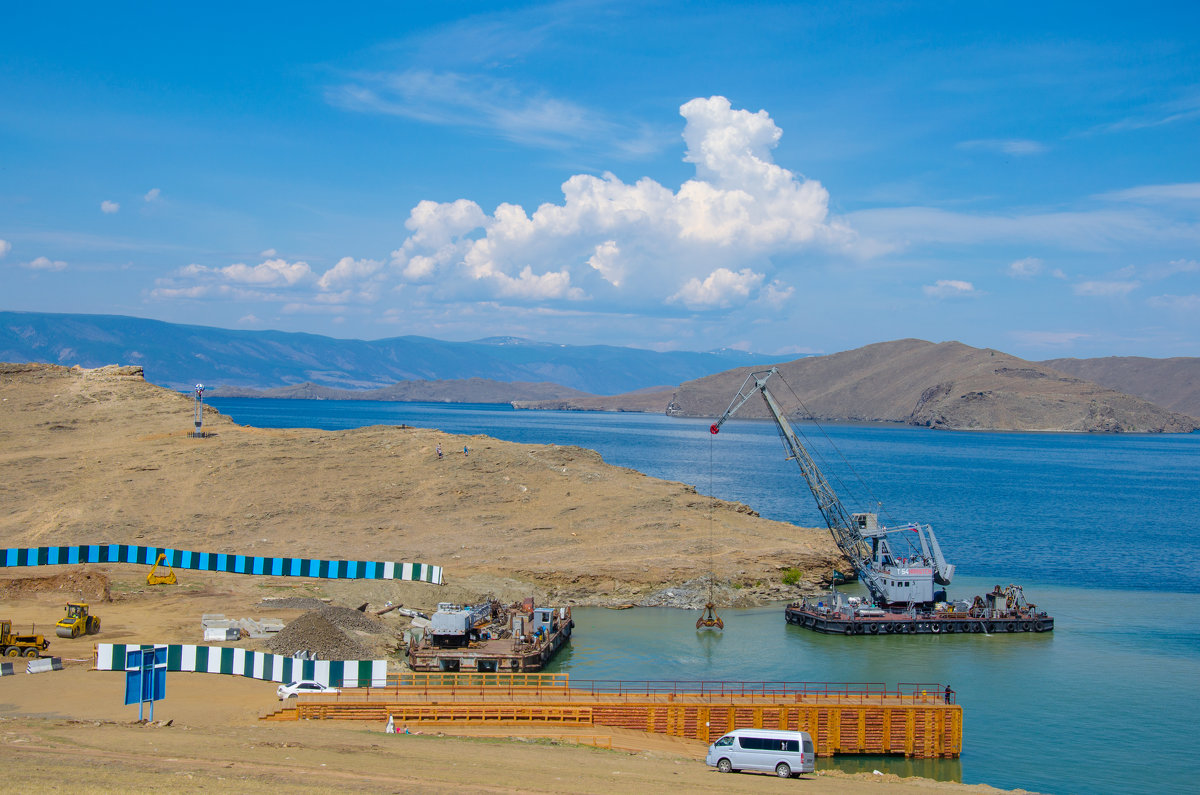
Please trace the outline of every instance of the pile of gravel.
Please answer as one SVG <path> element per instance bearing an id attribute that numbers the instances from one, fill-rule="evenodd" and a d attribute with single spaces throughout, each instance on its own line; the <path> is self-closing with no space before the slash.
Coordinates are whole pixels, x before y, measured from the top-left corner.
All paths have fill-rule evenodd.
<path id="1" fill-rule="evenodd" d="M 381 634 L 388 631 L 385 626 L 363 612 L 350 608 L 323 604 L 315 611 L 341 630 L 357 630 L 372 634 Z"/>
<path id="2" fill-rule="evenodd" d="M 323 606 L 322 610 L 308 612 L 289 624 L 268 643 L 269 649 L 275 653 L 290 656 L 299 651 L 313 652 L 322 660 L 364 660 L 373 658 L 371 650 L 349 636 L 323 613 L 323 609 L 330 606 Z"/>

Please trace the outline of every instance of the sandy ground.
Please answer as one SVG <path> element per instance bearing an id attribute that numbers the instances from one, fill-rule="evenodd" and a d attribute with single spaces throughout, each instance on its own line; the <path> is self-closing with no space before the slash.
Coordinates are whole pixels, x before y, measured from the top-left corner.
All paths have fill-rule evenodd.
<path id="1" fill-rule="evenodd" d="M 674 738 L 591 728 L 613 750 L 581 747 L 565 739 L 385 735 L 381 727 L 335 722 L 262 722 L 258 717 L 278 707 L 274 683 L 208 674 L 171 674 L 153 724 L 137 724 L 137 707 L 123 705 L 123 674 L 90 671 L 94 642 L 199 643 L 202 614 L 293 620 L 303 612 L 262 608 L 264 597 L 313 596 L 350 606 L 396 602 L 428 610 L 441 601 L 474 601 L 488 592 L 508 601 L 529 595 L 584 604 L 623 603 L 707 574 L 710 568 L 744 600 L 759 601 L 796 593 L 780 584 L 781 571 L 798 566 L 812 589 L 838 564 L 828 533 L 762 520 L 744 506 L 708 500 L 690 488 L 607 465 L 592 451 L 566 447 L 521 445 L 408 428 L 378 427 L 339 432 L 242 428 L 211 411 L 205 417 L 210 439 L 190 439 L 191 401 L 120 370 L 0 367 L 0 547 L 112 542 L 261 555 L 421 561 L 445 566 L 448 585 L 279 578 L 181 571 L 176 586 L 147 586 L 143 565 L 72 566 L 0 570 L 0 617 L 13 618 L 16 630 L 50 635 L 50 653 L 67 661 L 63 671 L 0 678 L 0 742 L 6 787 L 83 793 L 137 790 L 283 792 L 354 788 L 374 791 L 575 792 L 781 791 L 799 786 L 810 792 L 994 791 L 917 779 L 827 773 L 794 783 L 757 775 L 721 776 L 702 765 L 703 746 Z M 65 601 L 83 598 L 103 621 L 101 635 L 70 640 L 53 636 Z M 375 639 L 377 653 L 387 654 L 407 622 L 392 613 L 382 619 L 393 632 Z M 242 640 L 235 645 L 264 651 L 266 641 Z"/>
<path id="2" fill-rule="evenodd" d="M 113 368 L 83 371 L 51 366 L 0 365 L 0 537 L 7 546 L 112 542 L 258 555 L 414 561 L 443 566 L 447 582 L 480 596 L 490 592 L 507 601 L 531 594 L 588 605 L 628 602 L 709 574 L 731 588 L 722 602 L 754 603 L 796 596 L 800 589 L 781 584 L 783 572 L 798 568 L 809 591 L 826 581 L 840 559 L 827 531 L 764 520 L 744 505 L 708 499 L 688 485 L 649 478 L 633 470 L 606 465 L 596 452 L 575 447 L 512 444 L 483 436 L 457 437 L 434 430 L 382 425 L 339 432 L 245 428 L 210 410 L 204 419 L 210 438 L 191 439 L 192 399 L 146 383 L 139 375 Z M 697 462 L 697 479 L 703 481 L 709 462 Z M 428 595 L 429 606 L 445 597 Z"/>
<path id="3" fill-rule="evenodd" d="M 447 736 L 413 725 L 420 734 L 390 736 L 380 725 L 331 721 L 263 722 L 257 717 L 278 707 L 273 683 L 217 675 L 173 673 L 168 676 L 166 698 L 155 706 L 155 722 L 137 723 L 138 707 L 123 705 L 123 674 L 91 671 L 83 664 L 69 664 L 64 671 L 0 678 L 0 757 L 4 758 L 5 789 L 72 792 L 163 791 L 313 792 L 337 788 L 386 792 L 568 792 L 572 793 L 651 792 L 784 792 L 859 793 L 998 792 L 991 788 L 867 774 L 849 775 L 831 770 L 790 782 L 755 774 L 722 775 L 704 766 L 702 744 L 666 737 L 597 727 L 577 732 L 612 749 L 576 745 L 568 729 L 552 740 L 513 726 L 511 738 Z"/>

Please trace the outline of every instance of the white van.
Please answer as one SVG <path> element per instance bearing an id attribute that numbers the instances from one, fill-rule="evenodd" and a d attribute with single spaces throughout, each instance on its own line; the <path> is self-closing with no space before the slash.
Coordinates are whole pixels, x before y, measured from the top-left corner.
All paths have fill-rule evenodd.
<path id="1" fill-rule="evenodd" d="M 777 776 L 786 778 L 801 773 L 815 772 L 815 753 L 811 736 L 806 732 L 760 729 L 736 729 L 726 734 L 709 746 L 706 763 L 724 773 L 735 772 L 742 770 L 773 771 Z"/>

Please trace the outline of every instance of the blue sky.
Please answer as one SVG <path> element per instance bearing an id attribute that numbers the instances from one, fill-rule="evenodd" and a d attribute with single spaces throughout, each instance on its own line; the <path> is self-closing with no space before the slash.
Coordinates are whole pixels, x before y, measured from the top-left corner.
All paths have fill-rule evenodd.
<path id="1" fill-rule="evenodd" d="M 381 3 L 348 12 L 323 4 L 113 4 L 7 10 L 0 52 L 0 309 L 123 314 L 231 328 L 289 330 L 368 339 L 415 333 L 455 341 L 505 334 L 552 342 L 695 350 L 733 347 L 769 354 L 832 352 L 902 337 L 962 341 L 1034 359 L 1102 355 L 1200 356 L 1200 13 L 1194 3 L 510 3 Z"/>

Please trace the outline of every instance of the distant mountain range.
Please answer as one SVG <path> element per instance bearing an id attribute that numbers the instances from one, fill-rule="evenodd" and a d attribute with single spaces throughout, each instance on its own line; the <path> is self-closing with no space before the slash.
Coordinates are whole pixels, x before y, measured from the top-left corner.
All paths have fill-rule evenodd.
<path id="1" fill-rule="evenodd" d="M 149 382 L 185 391 L 198 383 L 220 388 L 239 387 L 267 389 L 305 384 L 346 389 L 374 389 L 405 381 L 439 381 L 483 378 L 498 382 L 550 383 L 596 395 L 611 395 L 654 387 L 667 387 L 734 367 L 771 362 L 774 358 L 733 350 L 706 352 L 661 352 L 612 346 L 576 346 L 534 342 L 512 337 L 500 337 L 468 342 L 450 342 L 412 335 L 372 341 L 340 339 L 302 333 L 233 330 L 180 324 L 123 316 L 39 313 L 0 311 L 0 361 L 19 362 L 33 361 L 92 368 L 109 364 L 141 365 Z"/>
<path id="2" fill-rule="evenodd" d="M 770 368 L 773 358 L 736 351 L 662 353 L 610 346 L 567 346 L 502 337 L 469 342 L 447 342 L 413 335 L 369 342 L 272 331 L 236 331 L 116 316 L 0 312 L 0 361 L 32 361 L 89 367 L 117 364 L 142 366 L 148 381 L 184 391 L 202 382 L 217 396 L 233 396 L 512 404 L 515 408 L 660 412 L 682 416 L 719 417 L 749 372 Z M 1148 359 L 1136 357 L 1030 362 L 996 350 L 910 339 L 875 344 L 840 353 L 781 362 L 772 390 L 792 417 L 899 423 L 951 429 L 1127 432 L 1190 432 L 1200 424 L 1200 359 Z M 766 417 L 760 401 L 749 401 L 738 414 L 743 417 Z"/>

